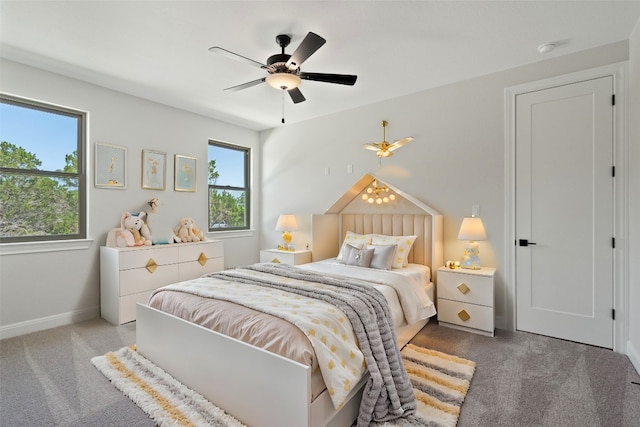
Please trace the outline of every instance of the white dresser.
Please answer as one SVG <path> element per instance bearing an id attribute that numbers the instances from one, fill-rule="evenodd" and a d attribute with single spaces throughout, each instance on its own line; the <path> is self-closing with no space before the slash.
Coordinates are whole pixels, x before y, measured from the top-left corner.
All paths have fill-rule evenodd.
<path id="1" fill-rule="evenodd" d="M 147 302 L 152 291 L 164 285 L 199 277 L 207 273 L 224 270 L 224 254 L 222 241 L 210 241 L 150 246 L 120 248 L 100 247 L 101 316 L 113 324 L 123 324 L 136 319 L 136 304 Z"/>
<path id="2" fill-rule="evenodd" d="M 442 266 L 437 272 L 437 302 L 438 320 L 440 325 L 464 330 L 494 337 L 494 282 L 495 268 L 484 267 L 480 270 L 460 269 L 450 269 Z"/>
<path id="3" fill-rule="evenodd" d="M 288 251 L 283 251 L 275 249 L 266 249 L 260 251 L 260 263 L 280 263 L 292 265 L 296 265 L 305 264 L 311 262 L 312 254 L 310 250 Z"/>

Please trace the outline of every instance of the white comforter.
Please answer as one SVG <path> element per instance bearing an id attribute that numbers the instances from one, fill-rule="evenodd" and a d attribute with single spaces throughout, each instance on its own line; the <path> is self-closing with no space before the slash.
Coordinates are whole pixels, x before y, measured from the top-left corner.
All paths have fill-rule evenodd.
<path id="1" fill-rule="evenodd" d="M 395 327 L 407 324 L 412 324 L 430 317 L 436 313 L 435 305 L 424 290 L 424 286 L 430 283 L 430 271 L 427 266 L 416 264 L 410 264 L 405 268 L 400 269 L 384 270 L 345 265 L 332 259 L 321 261 L 297 266 L 306 270 L 318 272 L 327 275 L 352 277 L 375 283 L 374 287 L 382 293 L 389 303 Z"/>

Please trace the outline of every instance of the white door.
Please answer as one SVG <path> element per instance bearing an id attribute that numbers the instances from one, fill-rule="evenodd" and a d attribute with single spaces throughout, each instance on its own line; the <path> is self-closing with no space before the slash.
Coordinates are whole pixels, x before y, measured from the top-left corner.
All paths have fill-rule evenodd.
<path id="1" fill-rule="evenodd" d="M 608 348 L 613 348 L 613 236 L 614 229 L 613 168 L 613 77 L 604 77 L 519 95 L 516 99 L 516 214 L 516 329 Z"/>

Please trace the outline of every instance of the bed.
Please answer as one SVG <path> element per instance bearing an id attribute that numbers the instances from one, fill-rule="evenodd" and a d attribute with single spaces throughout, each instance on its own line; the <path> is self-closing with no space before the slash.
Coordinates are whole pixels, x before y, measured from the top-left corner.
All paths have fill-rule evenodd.
<path id="1" fill-rule="evenodd" d="M 335 409 L 332 399 L 312 363 L 273 352 L 184 319 L 182 313 L 172 314 L 146 304 L 137 306 L 137 344 L 139 352 L 189 387 L 195 390 L 249 426 L 348 426 L 357 417 L 363 388 L 367 378 L 366 373 L 349 392 L 339 410 Z M 353 235 L 416 236 L 407 258 L 407 270 L 416 270 L 408 274 L 432 276 L 424 284 L 424 291 L 434 302 L 433 287 L 435 269 L 442 263 L 442 218 L 438 215 L 402 215 L 344 214 L 340 216 L 341 242 Z M 403 346 L 429 321 L 428 317 L 410 323 L 394 321 L 399 346 Z M 307 271 L 330 272 L 340 277 L 345 272 L 334 269 L 346 268 L 344 262 L 338 263 L 334 260 L 324 260 L 298 267 Z M 356 266 L 355 270 L 367 270 Z"/>

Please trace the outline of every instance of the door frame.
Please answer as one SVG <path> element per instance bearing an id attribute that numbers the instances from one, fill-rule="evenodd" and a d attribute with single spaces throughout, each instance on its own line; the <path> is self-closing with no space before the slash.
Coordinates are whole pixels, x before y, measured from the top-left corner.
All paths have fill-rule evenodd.
<path id="1" fill-rule="evenodd" d="M 578 72 L 505 88 L 504 96 L 505 108 L 505 171 L 505 231 L 505 258 L 504 262 L 506 283 L 503 303 L 506 308 L 506 318 L 503 323 L 508 330 L 516 331 L 516 266 L 515 197 L 515 154 L 516 96 L 525 93 L 607 76 L 613 76 L 615 100 L 613 132 L 615 174 L 614 185 L 614 219 L 615 247 L 613 257 L 613 292 L 615 315 L 613 337 L 613 351 L 625 354 L 628 337 L 629 273 L 628 247 L 629 195 L 628 127 L 627 62 L 621 62 Z"/>

